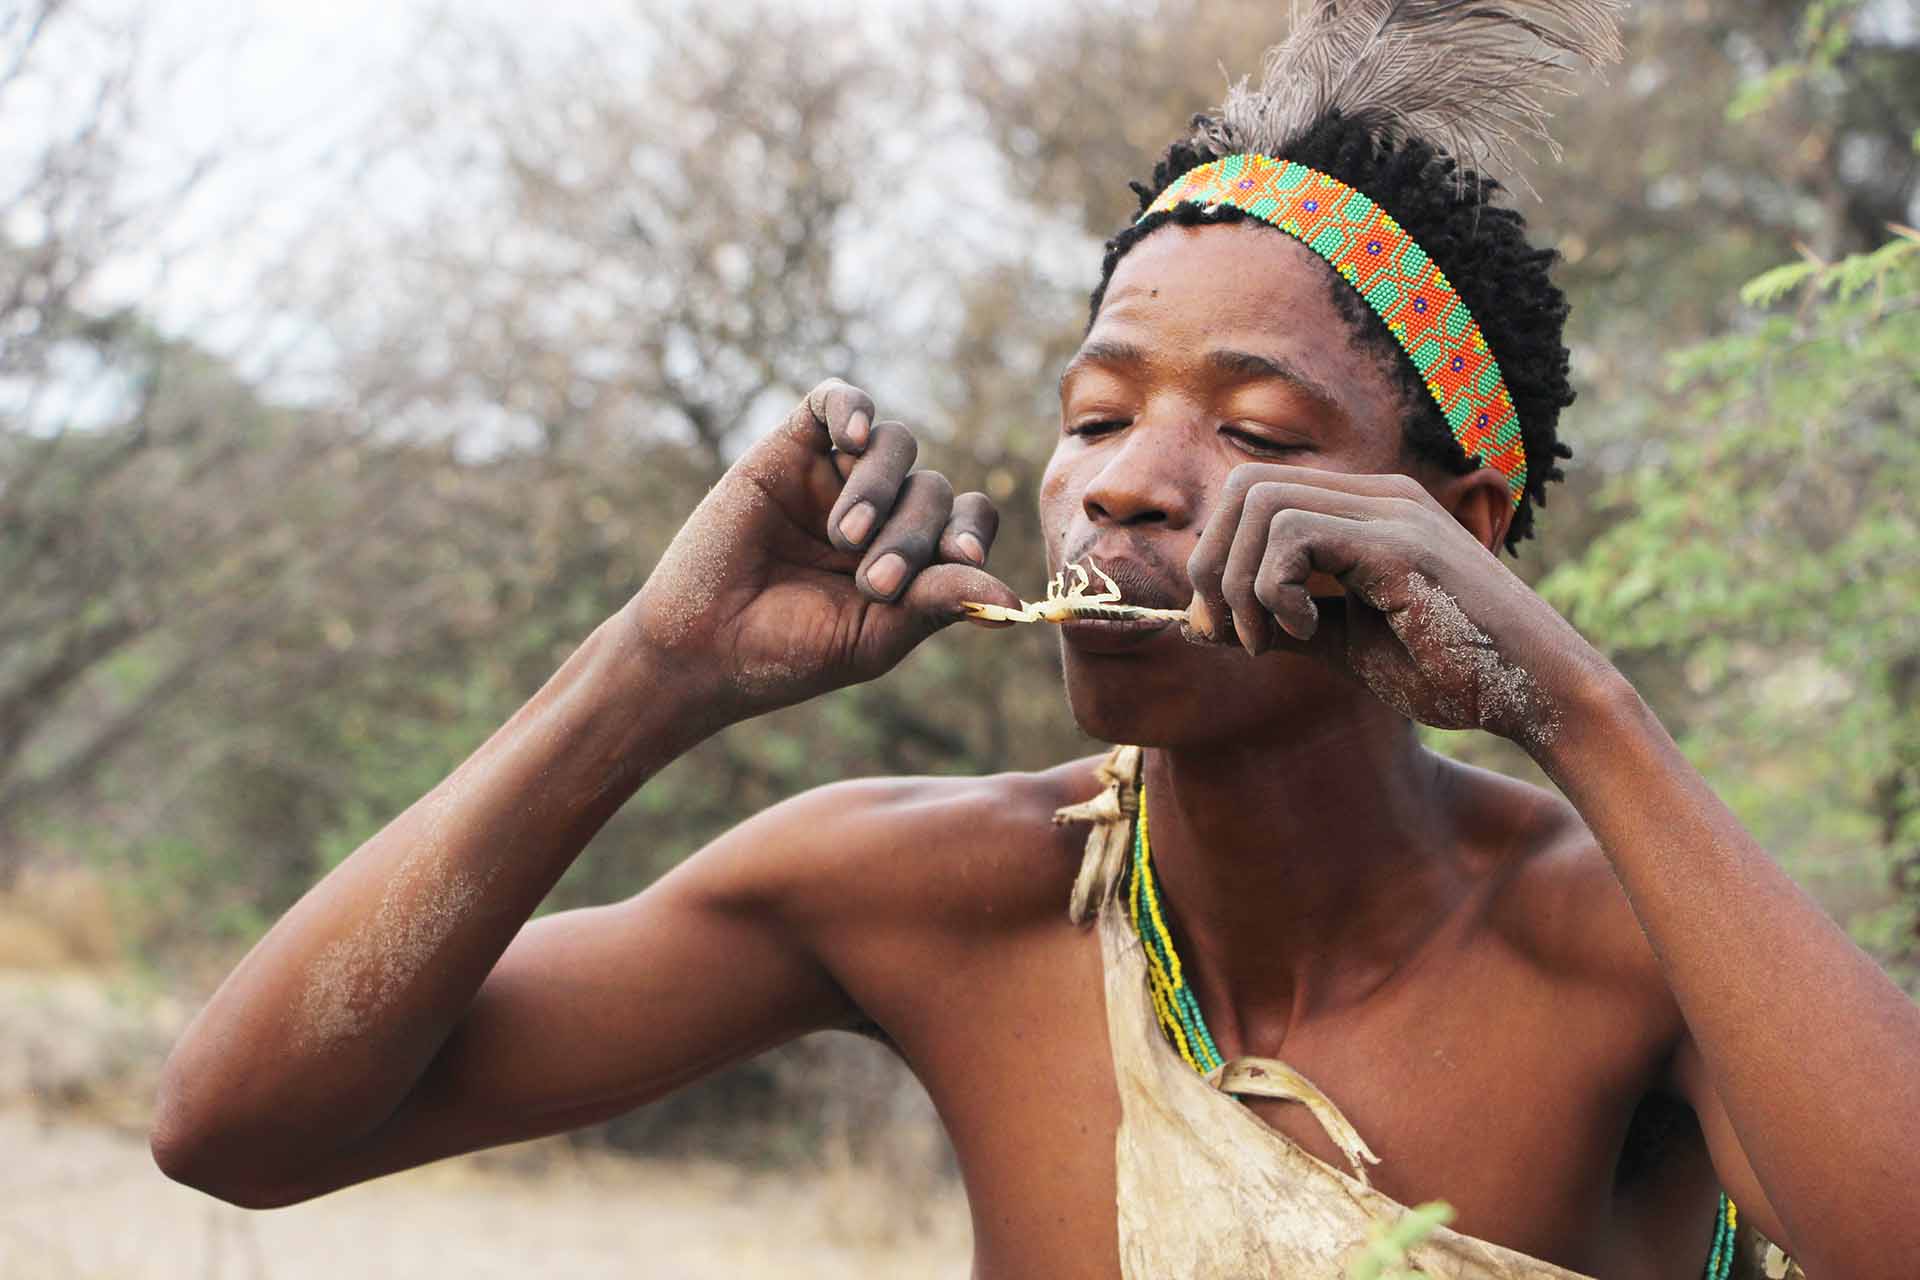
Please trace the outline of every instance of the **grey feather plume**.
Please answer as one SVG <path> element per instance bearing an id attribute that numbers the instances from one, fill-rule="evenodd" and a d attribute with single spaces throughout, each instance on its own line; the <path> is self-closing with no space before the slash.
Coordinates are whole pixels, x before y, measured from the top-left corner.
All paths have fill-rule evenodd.
<path id="1" fill-rule="evenodd" d="M 1291 35 L 1266 53 L 1260 85 L 1254 89 L 1245 78 L 1232 85 L 1217 115 L 1199 128 L 1197 140 L 1220 154 L 1251 152 L 1278 154 L 1330 111 L 1364 123 L 1384 142 L 1417 136 L 1449 153 L 1464 166 L 1484 172 L 1489 161 L 1508 169 L 1514 152 L 1527 153 L 1528 143 L 1541 142 L 1557 160 L 1560 153 L 1548 131 L 1547 95 L 1569 93 L 1564 74 L 1583 63 L 1594 69 L 1624 56 L 1618 26 L 1624 0 L 1306 0 L 1294 0 Z"/>

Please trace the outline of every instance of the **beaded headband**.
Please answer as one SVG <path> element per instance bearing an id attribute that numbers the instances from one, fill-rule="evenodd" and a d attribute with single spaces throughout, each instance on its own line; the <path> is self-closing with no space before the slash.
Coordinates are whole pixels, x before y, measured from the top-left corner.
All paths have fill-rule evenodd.
<path id="1" fill-rule="evenodd" d="M 1525 495 L 1527 467 L 1517 416 L 1500 369 L 1471 313 L 1438 267 L 1393 218 L 1362 193 L 1335 178 L 1304 165 L 1259 154 L 1234 154 L 1192 169 L 1161 193 L 1142 218 L 1191 202 L 1210 209 L 1230 204 L 1282 231 L 1320 255 L 1353 286 L 1381 318 L 1414 365 L 1464 452 L 1503 473 L 1516 507 Z"/>

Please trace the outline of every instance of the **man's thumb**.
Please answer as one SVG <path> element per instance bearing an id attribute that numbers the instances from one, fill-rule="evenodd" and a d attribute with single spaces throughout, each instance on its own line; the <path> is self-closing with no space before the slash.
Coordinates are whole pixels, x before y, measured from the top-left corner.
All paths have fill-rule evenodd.
<path id="1" fill-rule="evenodd" d="M 1020 598 L 1007 585 L 985 570 L 962 564 L 946 563 L 928 567 L 916 576 L 902 601 L 904 606 L 935 630 L 965 618 L 962 602 L 999 605 L 1011 609 L 1020 608 Z"/>

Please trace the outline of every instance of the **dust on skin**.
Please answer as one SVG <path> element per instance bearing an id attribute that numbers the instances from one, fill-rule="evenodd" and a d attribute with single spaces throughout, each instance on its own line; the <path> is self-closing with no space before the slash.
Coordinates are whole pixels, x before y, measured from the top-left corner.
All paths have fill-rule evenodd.
<path id="1" fill-rule="evenodd" d="M 802 670 L 798 663 L 788 660 L 771 659 L 748 663 L 735 674 L 734 683 L 740 692 L 750 697 L 760 697 L 793 684 L 801 678 Z"/>
<path id="2" fill-rule="evenodd" d="M 1448 666 L 1445 683 L 1464 688 L 1465 693 L 1435 695 L 1432 681 L 1421 675 L 1407 655 L 1376 647 L 1356 646 L 1347 654 L 1354 673 L 1385 704 L 1406 718 L 1448 729 L 1480 728 L 1517 737 L 1523 745 L 1537 750 L 1552 743 L 1560 726 L 1559 710 L 1529 672 L 1502 657 L 1490 637 L 1465 614 L 1457 600 L 1425 574 L 1410 573 L 1403 588 L 1408 607 L 1387 613 L 1387 621 L 1407 651 Z M 1181 624 L 1180 635 L 1191 644 L 1213 645 L 1237 643 L 1231 629 L 1206 630 L 1192 617 Z"/>
<path id="3" fill-rule="evenodd" d="M 695 623 L 712 609 L 727 578 L 734 549 L 750 542 L 749 531 L 774 501 L 771 493 L 783 480 L 780 469 L 789 464 L 765 442 L 748 451 L 703 499 L 661 559 L 644 589 L 659 602 L 647 616 L 659 619 L 662 641 L 671 648 L 688 642 Z M 805 646 L 795 640 L 782 655 L 742 659 L 731 676 L 734 687 L 749 698 L 763 697 L 800 679 L 806 669 Z M 819 422 L 825 421 L 824 392 L 819 390 L 795 415 L 812 414 Z"/>
<path id="4" fill-rule="evenodd" d="M 710 489 L 662 558 L 648 582 L 646 592 L 660 600 L 663 606 L 649 611 L 649 617 L 660 620 L 662 639 L 670 648 L 688 641 L 695 624 L 712 608 L 727 577 L 731 550 L 741 544 L 754 515 L 770 501 L 758 484 L 739 475 L 729 475 Z"/>
<path id="5" fill-rule="evenodd" d="M 748 528 L 771 501 L 756 466 L 765 466 L 757 459 L 741 467 L 746 482 L 716 486 L 670 548 L 657 572 L 663 579 L 668 644 L 685 642 L 693 622 L 712 608 L 728 572 L 729 550 L 745 542 Z M 793 684 L 802 674 L 801 646 L 795 641 L 784 655 L 742 660 L 732 672 L 733 687 L 751 699 Z"/>
<path id="6" fill-rule="evenodd" d="M 1502 657 L 1490 637 L 1468 617 L 1456 599 L 1425 574 L 1410 573 L 1404 588 L 1409 607 L 1388 613 L 1387 622 L 1408 650 L 1449 666 L 1447 683 L 1465 692 L 1441 697 L 1437 709 L 1444 728 L 1476 727 L 1516 737 L 1526 746 L 1537 750 L 1551 743 L 1560 727 L 1559 711 L 1528 671 Z M 1355 655 L 1355 671 L 1375 694 L 1401 714 L 1415 717 L 1416 691 L 1405 686 L 1408 680 L 1428 684 L 1406 667 L 1365 652 Z"/>
<path id="7" fill-rule="evenodd" d="M 443 874 L 447 820 L 462 790 L 457 772 L 425 805 L 421 838 L 389 881 L 373 917 L 349 934 L 327 946 L 313 964 L 298 1009 L 299 1038 L 303 1049 L 327 1048 L 359 1034 L 404 992 L 469 913 L 484 886 L 484 880 L 467 873 Z"/>

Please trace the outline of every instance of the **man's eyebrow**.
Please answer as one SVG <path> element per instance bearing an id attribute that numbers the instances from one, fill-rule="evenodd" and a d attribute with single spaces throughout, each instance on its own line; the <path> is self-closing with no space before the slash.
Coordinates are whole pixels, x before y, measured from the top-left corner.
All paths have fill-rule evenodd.
<path id="1" fill-rule="evenodd" d="M 1070 377 L 1082 367 L 1087 365 L 1126 366 L 1140 366 L 1148 362 L 1144 349 L 1129 343 L 1107 340 L 1101 340 L 1084 344 L 1066 365 L 1060 380 L 1063 386 Z"/>
<path id="2" fill-rule="evenodd" d="M 1272 379 L 1290 384 L 1334 412 L 1344 414 L 1340 401 L 1326 386 L 1292 363 L 1282 359 L 1232 349 L 1216 349 L 1206 353 L 1205 362 L 1214 372 L 1231 377 L 1250 379 Z"/>
<path id="3" fill-rule="evenodd" d="M 1284 359 L 1235 349 L 1218 348 L 1207 352 L 1203 362 L 1216 374 L 1237 379 L 1271 379 L 1285 383 L 1318 402 L 1328 411 L 1344 416 L 1345 411 L 1341 402 L 1328 387 L 1291 362 Z M 1074 373 L 1086 366 L 1141 366 L 1149 362 L 1145 349 L 1130 343 L 1111 340 L 1099 340 L 1084 345 L 1067 364 L 1060 378 L 1062 387 Z"/>

